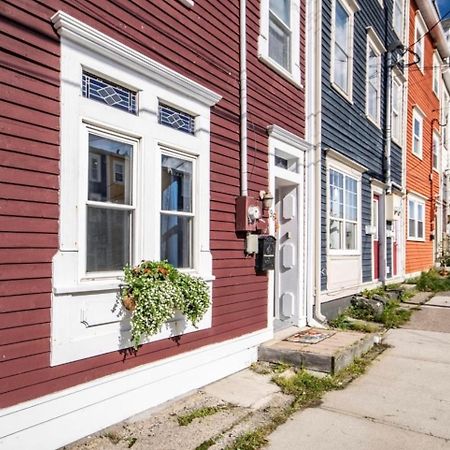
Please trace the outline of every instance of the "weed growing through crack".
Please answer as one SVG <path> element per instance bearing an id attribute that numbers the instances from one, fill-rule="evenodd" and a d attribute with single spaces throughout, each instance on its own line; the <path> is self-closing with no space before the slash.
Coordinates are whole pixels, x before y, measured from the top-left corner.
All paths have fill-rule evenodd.
<path id="1" fill-rule="evenodd" d="M 113 431 L 108 431 L 103 434 L 102 437 L 107 438 L 112 444 L 116 445 L 122 440 L 122 436 L 118 433 Z"/>
<path id="2" fill-rule="evenodd" d="M 183 415 L 179 415 L 177 418 L 179 426 L 186 426 L 190 424 L 193 420 L 198 418 L 202 418 L 213 415 L 219 412 L 231 409 L 234 406 L 230 404 L 222 405 L 204 407 L 200 408 Z"/>
<path id="3" fill-rule="evenodd" d="M 320 378 L 314 376 L 302 369 L 293 376 L 288 378 L 274 372 L 273 381 L 278 384 L 283 392 L 294 397 L 293 403 L 272 418 L 271 422 L 254 430 L 240 435 L 226 450 L 257 450 L 267 444 L 267 436 L 283 423 L 295 412 L 301 409 L 313 406 L 318 404 L 325 393 L 332 390 L 342 389 L 349 383 L 364 373 L 368 365 L 380 354 L 388 347 L 381 344 L 375 346 L 360 358 L 354 360 L 351 365 L 334 375 Z M 209 447 L 205 448 L 195 450 L 205 450 Z"/>

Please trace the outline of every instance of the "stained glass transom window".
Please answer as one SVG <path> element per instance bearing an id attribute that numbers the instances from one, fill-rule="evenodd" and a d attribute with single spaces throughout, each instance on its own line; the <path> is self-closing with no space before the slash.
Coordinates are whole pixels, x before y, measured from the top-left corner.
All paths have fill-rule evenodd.
<path id="1" fill-rule="evenodd" d="M 195 130 L 195 117 L 189 114 L 179 110 L 167 105 L 159 104 L 159 108 L 158 121 L 159 123 L 170 127 L 190 134 L 194 134 Z"/>
<path id="2" fill-rule="evenodd" d="M 82 79 L 82 93 L 84 97 L 105 103 L 110 106 L 120 109 L 133 114 L 137 114 L 137 93 L 126 88 L 86 72 L 83 72 Z"/>

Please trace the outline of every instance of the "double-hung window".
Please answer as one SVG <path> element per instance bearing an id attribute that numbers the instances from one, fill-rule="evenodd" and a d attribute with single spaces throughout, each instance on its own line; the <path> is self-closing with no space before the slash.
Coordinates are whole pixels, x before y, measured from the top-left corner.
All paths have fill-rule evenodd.
<path id="1" fill-rule="evenodd" d="M 331 52 L 331 82 L 338 90 L 351 100 L 352 96 L 352 82 L 353 60 L 353 33 L 354 13 L 359 9 L 356 2 L 347 0 L 334 0 L 333 7 L 333 14 Z"/>
<path id="2" fill-rule="evenodd" d="M 417 198 L 410 196 L 408 200 L 408 239 L 412 240 L 416 240 L 423 241 L 424 239 L 425 208 L 425 202 Z"/>
<path id="3" fill-rule="evenodd" d="M 355 251 L 358 247 L 358 180 L 335 169 L 329 169 L 329 246 L 330 250 L 336 250 Z"/>
<path id="4" fill-rule="evenodd" d="M 433 81 L 432 85 L 433 87 L 433 91 L 439 99 L 439 94 L 440 74 L 440 63 L 439 58 L 436 52 L 434 52 L 432 62 L 433 60 Z"/>
<path id="5" fill-rule="evenodd" d="M 441 139 L 439 135 L 436 131 L 433 131 L 433 135 L 432 154 L 432 163 L 433 169 L 437 170 L 438 172 L 439 168 L 439 161 L 440 153 Z"/>
<path id="6" fill-rule="evenodd" d="M 404 4 L 404 0 L 394 0 L 393 9 L 393 28 L 397 35 L 399 39 L 403 42 L 403 30 L 404 16 L 403 12 Z"/>
<path id="7" fill-rule="evenodd" d="M 295 84 L 300 85 L 300 5 L 299 0 L 261 0 L 261 13 L 260 34 L 258 44 L 258 55 L 260 59 L 280 74 Z"/>
<path id="8" fill-rule="evenodd" d="M 382 43 L 376 35 L 372 28 L 369 28 L 367 38 L 366 82 L 366 111 L 367 115 L 375 124 L 379 126 L 380 122 L 381 85 L 381 54 L 384 50 Z"/>
<path id="9" fill-rule="evenodd" d="M 391 127 L 392 139 L 398 143 L 402 142 L 401 141 L 402 133 L 402 113 L 401 115 L 402 107 L 402 93 L 403 91 L 402 84 L 398 78 L 394 76 L 392 80 L 392 120 Z"/>
<path id="10" fill-rule="evenodd" d="M 413 109 L 412 132 L 412 150 L 413 154 L 422 159 L 423 149 L 423 116 L 421 112 L 416 108 Z"/>
<path id="11" fill-rule="evenodd" d="M 414 49 L 415 55 L 413 55 L 418 61 L 418 66 L 421 72 L 424 73 L 425 45 L 425 35 L 426 31 L 424 22 L 419 12 L 418 12 L 415 19 Z"/>

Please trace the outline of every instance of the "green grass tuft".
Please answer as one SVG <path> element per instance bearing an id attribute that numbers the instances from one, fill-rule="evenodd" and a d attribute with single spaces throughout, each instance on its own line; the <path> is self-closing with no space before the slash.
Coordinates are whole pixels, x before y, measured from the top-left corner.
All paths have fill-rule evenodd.
<path id="1" fill-rule="evenodd" d="M 450 291 L 450 278 L 447 276 L 441 276 L 435 269 L 431 269 L 427 272 L 422 272 L 420 276 L 416 279 L 416 286 L 419 291 L 435 292 Z"/>
<path id="2" fill-rule="evenodd" d="M 233 407 L 232 405 L 228 404 L 226 405 L 221 405 L 205 407 L 200 408 L 192 411 L 186 414 L 177 416 L 178 424 L 181 426 L 186 426 L 190 424 L 193 420 L 198 418 L 202 418 L 213 415 L 221 411 L 227 410 Z"/>
<path id="3" fill-rule="evenodd" d="M 264 437 L 266 436 L 264 427 L 263 428 L 252 431 L 243 434 L 238 437 L 231 446 L 227 446 L 225 450 L 255 450 L 260 448 L 268 443 L 267 439 Z"/>

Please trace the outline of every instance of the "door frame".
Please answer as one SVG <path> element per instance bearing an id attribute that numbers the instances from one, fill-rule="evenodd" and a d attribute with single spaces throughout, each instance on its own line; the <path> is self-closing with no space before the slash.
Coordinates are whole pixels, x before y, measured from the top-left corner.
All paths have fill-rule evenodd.
<path id="1" fill-rule="evenodd" d="M 371 239 L 371 244 L 372 266 L 372 282 L 378 282 L 379 280 L 381 266 L 381 262 L 384 258 L 382 260 L 380 253 L 380 234 L 381 229 L 380 214 L 380 209 L 385 206 L 382 205 L 383 197 L 383 187 L 376 185 L 372 181 L 371 192 L 371 226 L 373 219 L 373 205 L 374 197 L 377 196 L 378 198 L 378 220 L 376 234 L 378 237 L 379 246 L 378 253 L 378 276 L 379 277 L 375 278 L 375 259 L 374 250 L 375 234 L 372 234 Z"/>
<path id="2" fill-rule="evenodd" d="M 293 321 L 295 325 L 300 327 L 306 325 L 306 293 L 305 272 L 307 254 L 306 250 L 305 219 L 304 209 L 307 203 L 305 197 L 305 169 L 306 153 L 310 148 L 306 141 L 279 126 L 273 125 L 268 128 L 269 138 L 269 191 L 275 195 L 276 179 L 284 180 L 289 183 L 297 185 L 297 200 L 298 224 L 297 266 L 299 283 L 298 300 L 294 306 L 294 312 Z M 275 280 L 279 255 L 277 253 L 276 269 L 268 273 L 268 304 L 267 313 L 268 327 L 273 330 L 274 324 Z M 275 156 L 297 159 L 297 171 L 284 169 L 275 165 Z M 275 203 L 269 210 L 269 233 L 275 236 Z"/>

